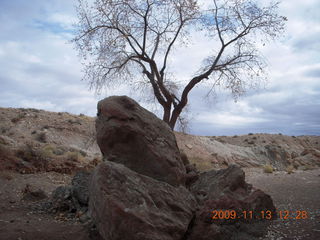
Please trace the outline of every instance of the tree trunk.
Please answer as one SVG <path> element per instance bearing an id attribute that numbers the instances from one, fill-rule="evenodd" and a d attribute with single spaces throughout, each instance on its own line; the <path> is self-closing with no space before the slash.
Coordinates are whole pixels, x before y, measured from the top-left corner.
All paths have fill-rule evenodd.
<path id="1" fill-rule="evenodd" d="M 171 109 L 171 105 L 167 105 L 169 106 L 163 106 L 163 112 L 164 110 L 163 117 L 163 121 L 164 121 L 169 124 L 170 120 Z"/>
<path id="2" fill-rule="evenodd" d="M 179 106 L 175 108 L 174 109 L 171 116 L 169 123 L 168 123 L 171 129 L 174 130 L 175 125 L 182 111 L 183 107 L 179 107 Z"/>

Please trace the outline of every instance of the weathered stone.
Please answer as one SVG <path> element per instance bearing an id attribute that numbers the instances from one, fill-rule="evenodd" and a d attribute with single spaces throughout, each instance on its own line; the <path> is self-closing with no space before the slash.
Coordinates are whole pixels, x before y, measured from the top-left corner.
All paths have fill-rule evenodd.
<path id="1" fill-rule="evenodd" d="M 80 171 L 73 177 L 72 182 L 72 194 L 74 198 L 78 203 L 79 205 L 83 205 L 87 206 L 88 205 L 89 193 L 88 186 L 89 188 L 89 181 L 92 173 L 84 171 Z"/>
<path id="2" fill-rule="evenodd" d="M 52 194 L 51 204 L 50 208 L 54 211 L 64 212 L 67 211 L 76 211 L 72 198 L 72 188 L 69 186 L 60 186 L 54 190 Z"/>
<path id="3" fill-rule="evenodd" d="M 239 190 L 241 195 L 249 193 L 251 189 L 251 185 L 247 184 L 245 181 L 245 174 L 241 168 L 235 165 L 232 165 L 227 168 L 222 170 L 213 170 L 206 172 L 200 174 L 198 181 L 191 186 L 191 190 L 195 195 L 198 201 L 202 202 L 209 199 L 216 199 L 225 194 L 230 194 L 236 196 Z M 203 197 L 203 192 L 205 194 Z"/>
<path id="4" fill-rule="evenodd" d="M 23 191 L 23 196 L 22 200 L 31 201 L 37 201 L 42 200 L 47 198 L 47 196 L 45 192 L 41 189 L 36 190 L 32 188 L 29 184 L 27 184 Z"/>
<path id="5" fill-rule="evenodd" d="M 222 240 L 233 239 L 255 239 L 255 237 L 261 237 L 265 233 L 266 227 L 270 222 L 270 219 L 263 221 L 261 218 L 261 211 L 270 211 L 272 215 L 272 219 L 276 218 L 276 210 L 270 196 L 259 190 L 254 189 L 251 185 L 245 182 L 245 174 L 237 165 L 232 165 L 226 169 L 216 171 L 214 170 L 200 174 L 199 178 L 195 183 L 191 185 L 190 189 L 194 194 L 200 206 L 195 218 L 192 230 L 189 234 L 188 240 L 195 240 L 218 239 Z M 236 219 L 230 219 L 223 218 L 213 219 L 213 210 L 234 210 L 237 215 Z M 249 211 L 252 211 L 253 217 L 249 216 Z M 247 216 L 244 216 L 244 211 L 248 212 Z"/>
<path id="6" fill-rule="evenodd" d="M 186 144 L 186 147 L 191 150 L 193 148 L 192 145 L 188 144 Z"/>
<path id="7" fill-rule="evenodd" d="M 120 240 L 124 240 L 128 239 L 133 240 L 175 240 L 182 239 L 187 230 L 195 211 L 197 205 L 196 201 L 190 192 L 184 186 L 174 187 L 164 182 L 156 180 L 144 175 L 136 173 L 123 165 L 107 161 L 98 166 L 94 171 L 89 188 L 90 192 L 89 208 L 92 218 L 97 226 L 101 235 L 105 239 Z"/>
<path id="8" fill-rule="evenodd" d="M 51 205 L 50 210 L 61 212 L 71 212 L 76 213 L 77 211 L 86 212 L 88 208 L 89 196 L 89 181 L 91 176 L 91 172 L 80 171 L 73 177 L 72 181 L 71 186 L 60 186 L 53 191 L 51 201 Z"/>
<path id="9" fill-rule="evenodd" d="M 181 159 L 184 165 L 186 166 L 190 164 L 190 162 L 188 158 L 188 157 L 184 151 L 180 151 L 180 153 Z"/>
<path id="10" fill-rule="evenodd" d="M 115 96 L 104 99 L 98 103 L 98 116 L 96 122 L 97 142 L 105 159 L 111 161 L 123 164 L 127 167 L 139 173 L 170 184 L 176 186 L 185 184 L 185 167 L 180 157 L 180 153 L 173 133 L 167 124 L 148 111 L 141 107 L 133 100 L 125 96 Z"/>
<path id="11" fill-rule="evenodd" d="M 254 214 L 269 210 L 275 216 L 275 209 L 271 197 L 259 190 L 253 189 L 251 185 L 246 183 L 244 173 L 238 166 L 232 165 L 226 169 L 218 171 L 214 170 L 200 174 L 194 165 L 190 164 L 186 155 L 179 151 L 173 134 L 168 125 L 141 107 L 134 101 L 127 97 L 111 97 L 99 102 L 98 107 L 98 117 L 96 121 L 97 141 L 106 161 L 97 167 L 92 177 L 89 189 L 90 195 L 89 206 L 90 214 L 102 237 L 106 240 L 118 240 L 134 239 L 145 240 L 149 239 L 162 240 L 197 240 L 218 239 L 222 240 L 233 239 L 254 239 L 263 235 L 265 229 L 270 220 L 264 221 L 255 218 Z M 212 210 L 234 210 L 239 218 L 233 219 L 213 219 Z M 253 211 L 253 219 L 241 215 L 244 211 Z M 184 185 L 188 186 L 189 192 Z M 188 149 L 192 148 L 191 144 Z"/>

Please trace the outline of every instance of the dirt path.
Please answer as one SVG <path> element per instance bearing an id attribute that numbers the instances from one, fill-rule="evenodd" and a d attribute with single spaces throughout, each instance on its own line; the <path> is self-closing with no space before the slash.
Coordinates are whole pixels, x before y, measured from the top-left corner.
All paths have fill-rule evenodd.
<path id="1" fill-rule="evenodd" d="M 279 211 L 290 211 L 290 216 L 297 216 L 298 212 L 296 211 L 306 211 L 308 215 L 308 219 L 279 219 L 274 221 L 269 228 L 268 235 L 263 239 L 288 240 L 316 240 L 320 239 L 320 169 L 307 171 L 298 171 L 292 174 L 288 174 L 285 172 L 277 172 L 270 174 L 262 173 L 262 169 L 245 169 L 246 175 L 246 181 L 252 184 L 256 187 L 271 195 L 278 210 Z"/>

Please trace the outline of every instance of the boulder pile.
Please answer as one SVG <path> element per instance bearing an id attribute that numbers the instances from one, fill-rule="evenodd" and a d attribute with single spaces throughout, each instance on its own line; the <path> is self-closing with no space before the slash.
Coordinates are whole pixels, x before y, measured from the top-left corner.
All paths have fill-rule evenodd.
<path id="1" fill-rule="evenodd" d="M 275 208 L 270 196 L 246 183 L 244 173 L 238 166 L 233 165 L 223 170 L 214 170 L 199 174 L 194 167 L 188 163 L 182 153 L 182 159 L 173 133 L 167 124 L 126 96 L 113 96 L 98 102 L 98 116 L 96 121 L 97 139 L 98 144 L 104 157 L 104 162 L 97 166 L 92 175 L 89 185 L 89 212 L 101 235 L 106 240 L 179 240 L 232 239 L 256 239 L 264 234 L 271 219 L 261 219 L 261 210 L 272 214 L 272 219 L 276 217 Z"/>

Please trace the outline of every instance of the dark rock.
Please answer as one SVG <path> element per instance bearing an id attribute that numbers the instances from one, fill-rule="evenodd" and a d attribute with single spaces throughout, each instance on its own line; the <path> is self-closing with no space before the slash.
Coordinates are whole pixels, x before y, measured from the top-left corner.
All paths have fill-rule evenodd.
<path id="1" fill-rule="evenodd" d="M 42 190 L 41 189 L 35 190 L 33 190 L 31 186 L 28 183 L 23 191 L 23 196 L 22 200 L 29 201 L 39 201 L 47 198 L 47 197 L 46 193 Z"/>
<path id="2" fill-rule="evenodd" d="M 80 216 L 79 217 L 79 221 L 82 223 L 86 223 L 90 221 L 91 219 L 91 218 L 88 212 L 85 213 Z"/>
<path id="3" fill-rule="evenodd" d="M 90 193 L 89 208 L 92 218 L 97 226 L 101 235 L 104 239 L 139 240 L 177 240 L 182 239 L 193 217 L 197 205 L 196 201 L 190 192 L 184 186 L 174 187 L 164 182 L 156 180 L 144 175 L 136 173 L 123 165 L 108 161 L 98 165 L 93 174 L 89 189 Z"/>
<path id="4" fill-rule="evenodd" d="M 184 165 L 186 166 L 190 164 L 190 162 L 186 153 L 180 150 L 180 153 L 181 159 Z"/>
<path id="5" fill-rule="evenodd" d="M 187 173 L 192 172 L 199 173 L 199 171 L 197 169 L 195 164 L 187 164 L 186 167 L 186 171 Z"/>
<path id="6" fill-rule="evenodd" d="M 193 184 L 199 177 L 199 174 L 195 172 L 189 172 L 186 176 L 186 187 L 189 188 L 189 186 Z"/>
<path id="7" fill-rule="evenodd" d="M 184 159 L 183 161 L 185 165 L 187 174 L 186 177 L 186 187 L 189 188 L 199 177 L 200 171 L 199 173 L 198 169 L 197 169 L 195 164 L 190 164 L 188 159 L 186 155 L 184 157 L 182 154 L 182 159 Z"/>
<path id="8" fill-rule="evenodd" d="M 269 211 L 276 219 L 276 211 L 270 196 L 254 188 L 245 182 L 245 174 L 238 166 L 232 165 L 226 169 L 217 171 L 214 170 L 200 174 L 194 165 L 190 164 L 186 155 L 179 152 L 174 135 L 168 125 L 127 97 L 109 97 L 98 103 L 98 116 L 96 123 L 97 141 L 105 160 L 95 170 L 90 181 L 89 192 L 89 213 L 100 234 L 105 239 L 138 240 L 205 240 L 209 239 L 222 240 L 256 239 L 264 234 L 270 220 L 255 219 L 261 211 Z M 213 219 L 213 210 L 224 211 L 234 211 L 237 215 L 236 219 L 224 218 Z M 248 217 L 244 217 L 244 210 L 248 213 Z M 77 197 L 86 200 L 88 196 Z M 252 211 L 253 218 L 249 216 Z"/>
<path id="9" fill-rule="evenodd" d="M 74 205 L 72 198 L 72 188 L 69 186 L 60 186 L 54 190 L 52 194 L 51 206 L 50 206 L 54 211 L 63 212 L 67 211 L 71 211 L 75 212 L 76 211 L 76 207 Z"/>
<path id="10" fill-rule="evenodd" d="M 225 169 L 221 170 L 213 170 L 206 172 L 200 174 L 199 180 L 192 185 L 190 189 L 195 195 L 200 204 L 206 200 L 211 199 L 215 199 L 227 193 L 234 196 L 249 193 L 251 189 L 251 185 L 247 184 L 245 181 L 245 173 L 241 169 L 241 168 L 235 165 L 231 165 L 231 166 Z M 205 193 L 205 195 L 202 194 Z"/>
<path id="11" fill-rule="evenodd" d="M 71 186 L 60 186 L 52 192 L 51 205 L 52 210 L 59 212 L 69 212 L 76 213 L 77 211 L 86 212 L 88 208 L 89 194 L 89 189 L 88 191 L 90 177 L 92 173 L 84 171 L 80 171 L 73 177 Z"/>
<path id="12" fill-rule="evenodd" d="M 190 189 L 194 194 L 200 206 L 197 212 L 193 227 L 188 240 L 225 239 L 254 239 L 263 236 L 271 220 L 261 220 L 261 211 L 270 211 L 274 219 L 276 216 L 276 209 L 270 196 L 259 190 L 253 189 L 251 185 L 245 182 L 245 174 L 237 165 L 232 165 L 226 169 L 218 171 L 214 170 L 207 172 L 201 174 L 196 182 L 191 185 Z M 213 210 L 221 211 L 232 210 L 236 212 L 238 218 L 234 219 L 221 218 L 213 219 Z M 247 213 L 252 210 L 253 218 L 248 215 L 244 217 L 244 210 Z"/>
<path id="13" fill-rule="evenodd" d="M 72 195 L 75 200 L 81 205 L 87 206 L 88 205 L 89 195 L 89 190 L 88 190 L 91 173 L 89 172 L 84 171 L 80 171 L 73 177 L 72 182 Z"/>
<path id="14" fill-rule="evenodd" d="M 176 186 L 185 184 L 185 176 L 186 170 L 180 156 L 180 152 L 178 148 L 174 134 L 166 123 L 159 119 L 153 114 L 141 107 L 133 100 L 125 96 L 114 96 L 104 99 L 98 103 L 98 117 L 96 121 L 97 142 L 105 159 L 111 161 L 123 164 L 129 168 L 136 172 L 170 184 Z"/>

